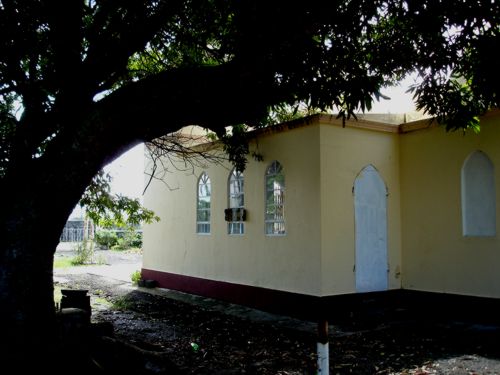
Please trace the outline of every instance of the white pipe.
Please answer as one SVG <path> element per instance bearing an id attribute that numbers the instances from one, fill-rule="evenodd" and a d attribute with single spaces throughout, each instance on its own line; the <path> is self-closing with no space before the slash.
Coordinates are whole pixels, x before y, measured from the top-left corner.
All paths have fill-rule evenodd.
<path id="1" fill-rule="evenodd" d="M 320 375 L 329 375 L 329 346 L 328 342 L 326 343 L 322 343 L 318 342 L 317 345 L 317 366 L 318 370 L 317 374 Z"/>

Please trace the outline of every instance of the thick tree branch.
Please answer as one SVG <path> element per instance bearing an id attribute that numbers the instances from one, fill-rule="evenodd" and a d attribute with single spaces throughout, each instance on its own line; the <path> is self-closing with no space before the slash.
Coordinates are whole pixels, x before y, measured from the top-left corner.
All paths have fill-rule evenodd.
<path id="1" fill-rule="evenodd" d="M 267 112 L 267 106 L 281 100 L 272 83 L 273 76 L 260 69 L 232 63 L 223 65 L 180 69 L 163 72 L 122 88 L 101 101 L 98 105 L 102 117 L 108 119 L 114 132 L 129 133 L 138 139 L 149 140 L 174 131 L 185 125 L 196 124 L 217 131 L 229 125 L 255 121 L 263 118 Z"/>
<path id="2" fill-rule="evenodd" d="M 58 207 L 65 210 L 70 210 L 92 178 L 103 166 L 140 141 L 147 141 L 177 130 L 183 126 L 191 124 L 198 124 L 217 131 L 228 125 L 252 121 L 266 116 L 267 105 L 273 100 L 278 100 L 268 82 L 269 78 L 259 72 L 250 70 L 246 67 L 228 64 L 223 66 L 173 70 L 156 75 L 137 83 L 130 84 L 116 91 L 89 108 L 86 115 L 80 118 L 64 119 L 65 123 L 60 124 L 62 129 L 49 144 L 45 152 L 40 158 L 31 160 L 28 166 L 5 179 L 14 190 L 9 193 L 15 197 L 20 186 L 29 186 L 40 194 L 45 194 L 45 199 L 37 201 L 43 206 L 38 208 L 38 212 L 49 210 L 54 201 L 58 201 Z M 25 170 L 30 170 L 29 176 L 25 176 Z"/>
<path id="3" fill-rule="evenodd" d="M 89 46 L 84 64 L 85 75 L 92 78 L 93 87 L 106 88 L 120 78 L 119 74 L 125 74 L 128 60 L 134 53 L 142 51 L 146 45 L 161 28 L 169 22 L 182 6 L 183 2 L 179 0 L 161 0 L 154 7 L 147 1 L 128 0 L 121 3 L 118 11 L 116 2 L 103 1 L 96 14 L 93 24 L 89 26 L 86 36 Z"/>
<path id="4" fill-rule="evenodd" d="M 60 0 L 49 3 L 49 20 L 50 36 L 53 59 L 54 70 L 52 79 L 51 86 L 59 89 L 59 96 L 63 96 L 67 95 L 72 99 L 75 92 L 81 91 L 83 86 L 80 81 L 83 79 L 81 72 L 82 36 L 82 21 L 84 7 L 83 0 L 71 1 Z M 62 18 L 61 13 L 65 15 Z"/>

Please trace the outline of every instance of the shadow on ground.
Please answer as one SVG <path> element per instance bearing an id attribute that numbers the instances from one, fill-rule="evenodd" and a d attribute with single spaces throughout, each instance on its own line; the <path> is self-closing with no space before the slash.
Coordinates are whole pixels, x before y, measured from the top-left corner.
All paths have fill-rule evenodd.
<path id="1" fill-rule="evenodd" d="M 93 324 L 112 326 L 112 335 L 109 330 L 105 339 L 101 338 L 94 346 L 94 355 L 107 370 L 133 368 L 136 373 L 242 374 L 315 374 L 315 354 L 316 342 L 315 323 L 267 313 L 208 299 L 160 289 L 138 289 L 125 282 L 119 282 L 98 275 L 68 275 L 62 286 L 88 289 L 94 301 L 105 298 L 110 304 L 93 311 Z M 500 374 L 500 327 L 495 324 L 478 324 L 479 320 L 464 320 L 447 318 L 441 314 L 432 314 L 432 306 L 425 306 L 426 311 L 400 312 L 394 314 L 358 315 L 351 319 L 346 318 L 330 325 L 330 374 Z"/>
<path id="2" fill-rule="evenodd" d="M 316 374 L 316 322 L 274 314 L 210 299 L 162 289 L 137 288 L 130 283 L 130 272 L 141 267 L 140 254 L 103 252 L 107 263 L 99 266 L 75 267 L 55 271 L 55 282 L 58 287 L 89 290 L 93 307 L 92 318 L 93 333 L 88 350 L 92 358 L 89 368 L 97 373 L 117 372 L 143 374 Z M 330 319 L 330 374 L 500 374 L 500 315 L 480 305 L 463 306 L 445 301 L 420 299 L 409 301 L 402 310 L 395 304 L 390 309 L 370 308 L 361 305 L 332 315 Z M 330 306 L 332 311 L 339 310 L 334 306 Z"/>

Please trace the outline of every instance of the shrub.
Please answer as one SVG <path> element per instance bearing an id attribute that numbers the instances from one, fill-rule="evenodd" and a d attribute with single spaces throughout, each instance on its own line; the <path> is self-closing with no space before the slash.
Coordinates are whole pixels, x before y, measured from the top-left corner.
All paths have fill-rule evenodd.
<path id="1" fill-rule="evenodd" d="M 95 240 L 99 248 L 107 250 L 118 244 L 118 237 L 116 233 L 116 232 L 108 230 L 102 230 L 97 232 L 95 236 Z"/>
<path id="2" fill-rule="evenodd" d="M 139 280 L 141 280 L 141 273 L 138 269 L 131 274 L 131 277 L 132 283 L 137 284 L 138 284 Z"/>
<path id="3" fill-rule="evenodd" d="M 94 260 L 94 244 L 92 240 L 84 240 L 75 246 L 75 257 L 71 261 L 71 265 L 77 265 L 92 264 Z"/>
<path id="4" fill-rule="evenodd" d="M 129 229 L 123 233 L 119 238 L 118 236 L 117 244 L 112 248 L 118 250 L 126 250 L 132 248 L 142 248 L 142 233 L 138 232 L 133 229 Z"/>

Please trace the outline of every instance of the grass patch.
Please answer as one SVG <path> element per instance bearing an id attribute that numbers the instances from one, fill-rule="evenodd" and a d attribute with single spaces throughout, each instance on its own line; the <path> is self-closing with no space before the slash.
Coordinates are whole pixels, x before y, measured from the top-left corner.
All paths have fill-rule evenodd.
<path id="1" fill-rule="evenodd" d="M 129 310 L 133 308 L 134 304 L 134 303 L 127 298 L 125 297 L 118 297 L 112 301 L 112 308 L 116 310 Z"/>
<path id="2" fill-rule="evenodd" d="M 69 257 L 60 257 L 62 258 L 58 258 L 54 259 L 54 262 L 53 267 L 56 268 L 68 268 L 74 266 L 73 262 L 73 258 Z"/>
<path id="3" fill-rule="evenodd" d="M 92 305 L 93 307 L 98 306 L 102 306 L 106 308 L 112 308 L 115 306 L 105 298 L 101 297 L 94 297 L 92 301 Z"/>
<path id="4" fill-rule="evenodd" d="M 102 265 L 106 264 L 106 260 L 104 256 L 100 255 L 96 257 L 95 257 L 93 261 L 94 262 L 82 263 L 81 260 L 75 257 L 63 257 L 54 259 L 53 267 L 56 268 L 64 268 L 62 269 L 79 266 L 94 265 Z"/>

